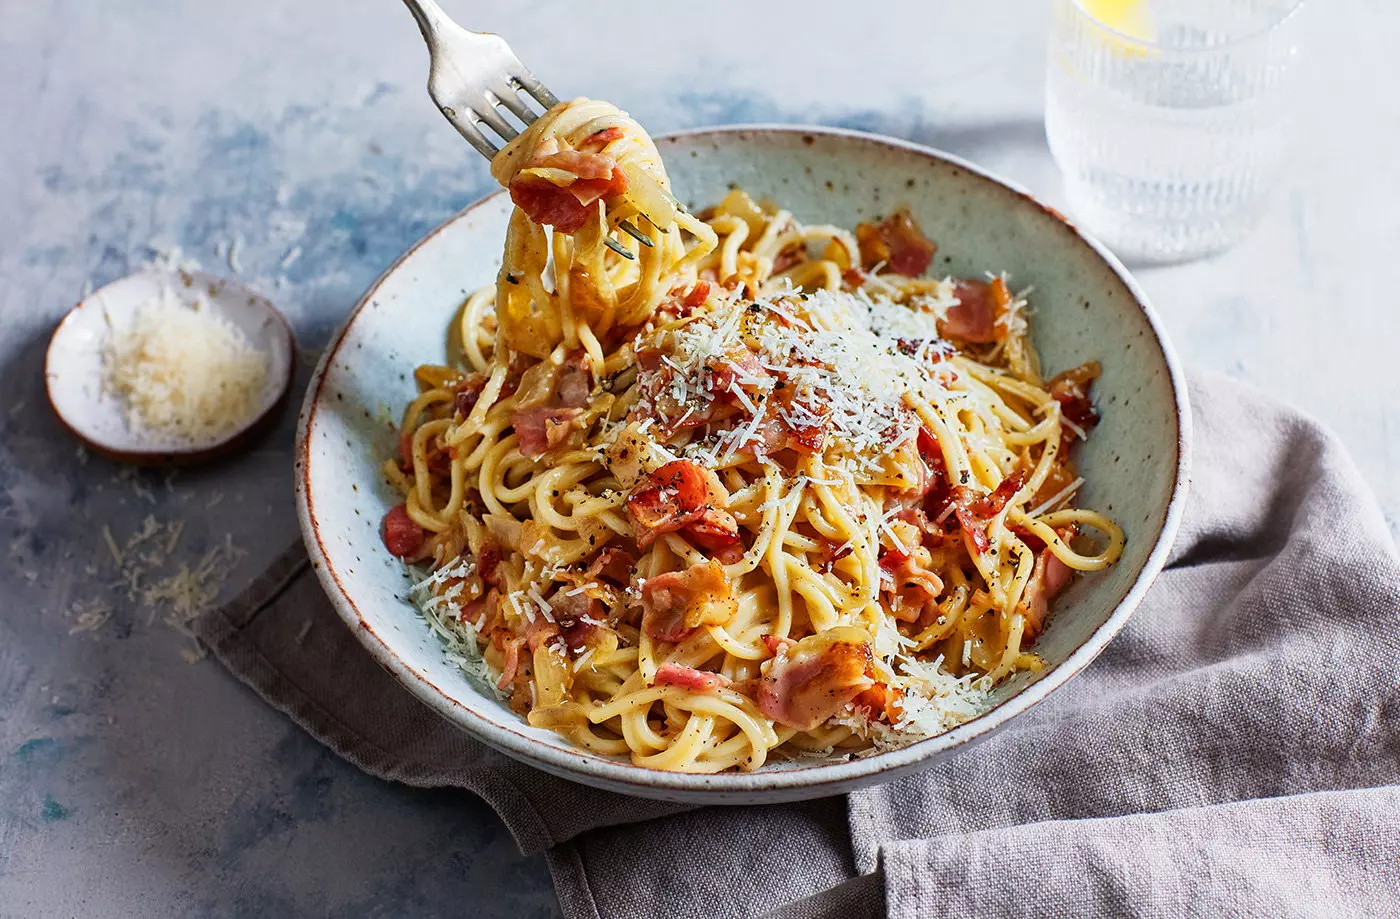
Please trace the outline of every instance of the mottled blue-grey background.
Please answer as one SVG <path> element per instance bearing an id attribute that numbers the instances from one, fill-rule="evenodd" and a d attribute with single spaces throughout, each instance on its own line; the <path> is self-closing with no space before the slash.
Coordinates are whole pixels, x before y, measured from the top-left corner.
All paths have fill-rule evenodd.
<path id="1" fill-rule="evenodd" d="M 96 457 L 84 461 L 50 416 L 42 390 L 42 354 L 53 325 L 88 283 L 101 286 L 143 262 L 148 243 L 176 244 L 216 272 L 231 271 L 219 254 L 237 238 L 244 278 L 274 298 L 293 321 L 309 360 L 360 292 L 407 245 L 486 189 L 486 170 L 425 98 L 426 56 L 410 17 L 396 0 L 34 2 L 0 0 L 0 549 L 8 553 L 0 572 L 0 916 L 549 916 L 557 911 L 543 863 L 520 858 L 498 821 L 469 794 L 410 790 L 369 779 L 335 759 L 210 662 L 185 663 L 182 639 L 111 585 L 116 573 L 97 534 L 104 524 L 124 540 L 146 515 L 187 522 L 168 573 L 228 534 L 245 553 L 224 588 L 233 593 L 296 536 L 290 474 L 291 417 L 246 455 L 194 473 L 130 476 Z M 831 3 L 585 4 L 457 0 L 446 5 L 465 24 L 501 32 L 556 92 L 612 98 L 654 130 L 730 121 L 816 121 L 878 130 L 938 145 L 1011 176 L 1058 204 L 1059 187 L 1040 127 L 1046 1 Z M 1223 258 L 1141 273 L 1187 363 L 1227 371 L 1309 408 L 1342 432 L 1394 525 L 1400 518 L 1400 391 L 1393 385 L 1400 323 L 1391 268 L 1400 249 L 1400 116 L 1394 94 L 1400 67 L 1386 39 L 1400 31 L 1400 8 L 1380 0 L 1314 0 L 1314 68 L 1297 174 L 1256 236 Z M 110 604 L 112 619 L 94 632 L 71 634 L 75 611 Z"/>

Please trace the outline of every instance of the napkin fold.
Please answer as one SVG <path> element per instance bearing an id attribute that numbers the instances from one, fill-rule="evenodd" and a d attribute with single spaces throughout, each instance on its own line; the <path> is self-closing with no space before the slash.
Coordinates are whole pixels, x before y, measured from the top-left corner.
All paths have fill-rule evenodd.
<path id="1" fill-rule="evenodd" d="M 423 706 L 377 665 L 335 614 L 297 545 L 233 602 L 201 619 L 195 630 L 231 672 L 337 753 L 373 775 L 414 785 L 464 787 L 482 796 L 500 815 L 525 853 L 546 851 L 565 915 L 595 919 L 641 915 L 863 919 L 867 917 L 1159 916 L 1368 917 L 1400 913 L 1400 560 L 1373 497 L 1337 440 L 1309 417 L 1221 376 L 1199 376 L 1190 385 L 1196 428 L 1192 492 L 1173 558 L 1126 629 L 1085 672 L 986 742 L 920 774 L 841 797 L 797 804 L 699 809 L 602 792 L 540 773 L 476 742 Z"/>

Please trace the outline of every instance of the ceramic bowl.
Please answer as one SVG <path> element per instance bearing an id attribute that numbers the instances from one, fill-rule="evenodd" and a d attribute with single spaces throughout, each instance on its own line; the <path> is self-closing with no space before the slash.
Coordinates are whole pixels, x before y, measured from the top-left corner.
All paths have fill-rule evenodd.
<path id="1" fill-rule="evenodd" d="M 896 750 L 848 760 L 788 762 L 777 756 L 755 773 L 692 775 L 653 771 L 581 751 L 551 732 L 536 729 L 479 690 L 451 663 L 405 596 L 409 581 L 379 540 L 379 520 L 396 498 L 381 477 L 380 464 L 395 448 L 394 421 L 415 392 L 411 374 L 416 364 L 446 360 L 449 324 L 469 291 L 494 281 L 511 201 L 501 192 L 473 204 L 411 248 L 370 288 L 328 347 L 311 383 L 300 418 L 296 479 L 300 521 L 314 567 L 335 607 L 376 659 L 426 704 L 477 739 L 548 772 L 623 793 L 711 804 L 769 802 L 830 795 L 920 770 L 1001 728 L 1085 667 L 1121 629 L 1163 564 L 1178 525 L 1187 485 L 1190 426 L 1185 383 L 1161 327 L 1138 286 L 1114 256 L 1027 193 L 955 157 L 897 140 L 840 129 L 760 126 L 705 129 L 659 139 L 678 196 L 695 209 L 717 201 L 734 185 L 779 202 L 803 222 L 850 226 L 906 203 L 939 248 L 932 273 L 980 277 L 984 271 L 1009 271 L 1017 288 L 1033 284 L 1033 337 L 1048 372 L 1098 358 L 1105 370 L 1094 391 L 1104 419 L 1080 454 L 1084 504 L 1110 513 L 1128 533 L 1123 558 L 1109 570 L 1079 579 L 1057 602 L 1056 614 L 1035 648 L 1048 664 L 1039 674 L 1021 674 L 996 688 L 993 709 L 949 732 Z"/>

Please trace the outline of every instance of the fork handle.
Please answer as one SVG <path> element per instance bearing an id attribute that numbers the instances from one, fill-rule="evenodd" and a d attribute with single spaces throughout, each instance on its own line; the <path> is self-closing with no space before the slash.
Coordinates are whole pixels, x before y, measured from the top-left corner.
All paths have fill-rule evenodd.
<path id="1" fill-rule="evenodd" d="M 405 4 L 413 15 L 424 38 L 431 45 L 443 31 L 444 26 L 451 26 L 455 24 L 434 0 L 404 0 Z"/>

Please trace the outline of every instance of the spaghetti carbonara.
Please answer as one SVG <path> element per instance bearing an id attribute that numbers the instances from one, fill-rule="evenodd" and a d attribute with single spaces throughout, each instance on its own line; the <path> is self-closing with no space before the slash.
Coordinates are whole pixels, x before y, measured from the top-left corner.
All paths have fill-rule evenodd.
<path id="1" fill-rule="evenodd" d="M 382 523 L 388 550 L 430 571 L 413 595 L 454 658 L 536 726 L 557 731 L 584 749 L 660 769 L 700 772 L 759 768 L 770 756 L 862 752 L 940 733 L 986 710 L 989 689 L 1013 673 L 1042 666 L 1032 649 L 1055 596 L 1073 577 L 1114 563 L 1124 534 L 1105 515 L 1072 506 L 1079 484 L 1071 452 L 1098 419 L 1088 394 L 1099 368 L 1091 362 L 1045 381 L 1028 337 L 1026 302 L 1004 278 L 924 278 L 935 250 L 906 209 L 854 229 L 801 224 L 784 210 L 735 190 L 711 210 L 692 216 L 675 200 L 653 141 L 613 105 L 581 99 L 554 107 L 498 154 L 491 169 L 515 202 L 497 283 L 470 296 L 459 314 L 460 367 L 419 366 L 419 393 L 404 414 L 400 452 L 384 469 L 404 498 Z"/>

